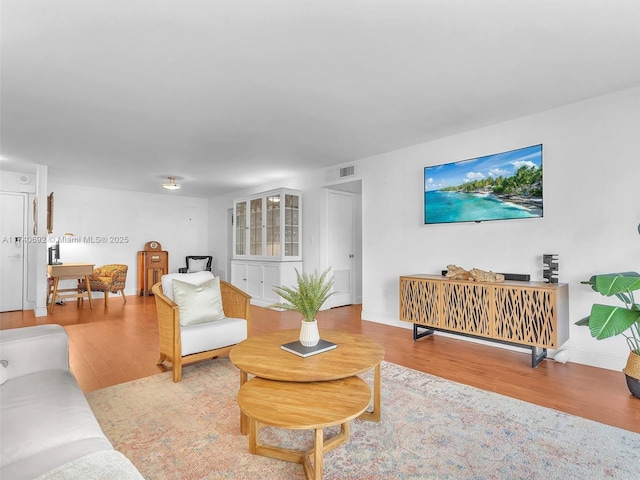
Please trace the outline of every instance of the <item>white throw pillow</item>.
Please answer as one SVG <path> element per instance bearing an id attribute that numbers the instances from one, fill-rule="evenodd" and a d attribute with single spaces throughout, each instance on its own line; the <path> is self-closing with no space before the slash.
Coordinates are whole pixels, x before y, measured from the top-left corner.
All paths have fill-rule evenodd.
<path id="1" fill-rule="evenodd" d="M 198 324 L 223 319 L 225 318 L 220 291 L 220 280 L 218 276 L 199 285 L 195 285 L 175 279 L 172 281 L 175 303 L 180 307 L 180 322 L 182 326 Z"/>
<path id="2" fill-rule="evenodd" d="M 188 268 L 187 273 L 193 273 L 203 271 L 205 271 L 207 266 L 208 259 L 196 259 L 190 258 L 188 261 Z"/>
<path id="3" fill-rule="evenodd" d="M 167 296 L 170 300 L 175 301 L 173 293 L 173 286 L 172 281 L 175 279 L 195 285 L 199 285 L 215 277 L 210 271 L 202 271 L 204 272 L 188 273 L 172 273 L 161 276 L 162 289 L 165 296 Z"/>

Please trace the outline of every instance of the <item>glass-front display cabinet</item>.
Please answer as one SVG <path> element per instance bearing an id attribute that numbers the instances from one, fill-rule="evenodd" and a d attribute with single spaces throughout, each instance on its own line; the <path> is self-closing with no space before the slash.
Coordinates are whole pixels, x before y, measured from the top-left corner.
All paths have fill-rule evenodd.
<path id="1" fill-rule="evenodd" d="M 245 259 L 287 261 L 298 261 L 302 259 L 301 244 L 301 191 L 286 189 L 279 189 L 239 199 L 234 201 L 234 259 Z"/>

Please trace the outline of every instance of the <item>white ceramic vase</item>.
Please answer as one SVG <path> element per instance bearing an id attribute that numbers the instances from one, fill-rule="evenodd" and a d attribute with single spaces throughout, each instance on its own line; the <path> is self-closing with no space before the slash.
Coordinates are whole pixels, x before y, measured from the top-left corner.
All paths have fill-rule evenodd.
<path id="1" fill-rule="evenodd" d="M 312 347 L 317 345 L 320 339 L 317 321 L 315 319 L 311 322 L 303 320 L 301 323 L 301 326 L 299 340 L 302 345 L 306 347 Z"/>

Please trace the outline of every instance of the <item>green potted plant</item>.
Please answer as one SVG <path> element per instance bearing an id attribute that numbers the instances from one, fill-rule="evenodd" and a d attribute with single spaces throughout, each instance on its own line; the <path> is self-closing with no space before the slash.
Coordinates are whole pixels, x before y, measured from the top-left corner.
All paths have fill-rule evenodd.
<path id="1" fill-rule="evenodd" d="M 320 341 L 316 317 L 317 313 L 328 298 L 336 292 L 331 292 L 334 284 L 333 278 L 327 279 L 330 268 L 319 275 L 316 271 L 310 275 L 305 273 L 301 274 L 297 269 L 295 270 L 297 279 L 296 285 L 291 287 L 283 286 L 279 286 L 273 287 L 273 291 L 279 295 L 285 301 L 270 305 L 270 307 L 291 311 L 295 311 L 301 313 L 303 317 L 300 335 L 300 342 L 305 346 L 315 346 Z"/>
<path id="2" fill-rule="evenodd" d="M 640 289 L 640 275 L 636 272 L 625 272 L 619 273 L 594 275 L 589 280 L 581 283 L 591 285 L 592 289 L 606 297 L 615 296 L 623 302 L 623 306 L 617 306 L 597 304 L 593 305 L 589 316 L 580 320 L 575 324 L 588 326 L 593 337 L 600 340 L 620 335 L 625 337 L 630 350 L 628 360 L 623 372 L 625 373 L 629 389 L 634 396 L 640 398 L 640 304 L 636 303 L 633 292 Z"/>

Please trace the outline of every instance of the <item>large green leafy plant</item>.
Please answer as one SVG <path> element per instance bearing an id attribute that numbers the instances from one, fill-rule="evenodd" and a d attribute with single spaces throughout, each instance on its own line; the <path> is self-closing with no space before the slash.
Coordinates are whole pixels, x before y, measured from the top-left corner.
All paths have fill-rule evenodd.
<path id="1" fill-rule="evenodd" d="M 312 275 L 302 274 L 296 269 L 297 284 L 293 287 L 281 286 L 273 287 L 274 292 L 284 299 L 286 302 L 276 303 L 269 307 L 300 312 L 303 316 L 305 321 L 310 322 L 314 321 L 317 313 L 328 298 L 335 293 L 331 291 L 334 284 L 333 279 L 327 279 L 330 268 L 319 275 L 316 271 Z"/>
<path id="2" fill-rule="evenodd" d="M 591 285 L 593 290 L 607 297 L 615 296 L 623 302 L 624 306 L 617 306 L 597 304 L 593 305 L 589 316 L 577 322 L 576 325 L 585 325 L 589 327 L 592 337 L 600 340 L 620 335 L 624 336 L 631 351 L 640 355 L 640 304 L 636 303 L 633 292 L 640 289 L 640 275 L 636 272 L 626 272 L 609 274 L 595 275 L 587 281 L 581 283 Z"/>

